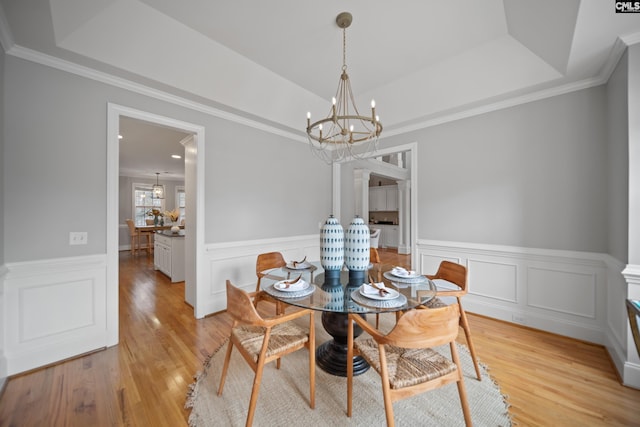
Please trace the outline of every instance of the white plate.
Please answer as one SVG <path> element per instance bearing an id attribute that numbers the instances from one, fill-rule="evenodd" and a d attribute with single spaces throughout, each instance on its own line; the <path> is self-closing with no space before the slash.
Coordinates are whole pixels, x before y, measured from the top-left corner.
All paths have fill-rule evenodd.
<path id="1" fill-rule="evenodd" d="M 283 280 L 278 282 L 274 284 L 274 288 L 279 291 L 286 292 L 298 292 L 306 290 L 310 285 L 309 283 L 301 279 L 303 283 L 301 287 L 297 282 L 295 287 L 290 287 L 292 286 L 287 287 L 285 283 L 288 280 Z"/>
<path id="2" fill-rule="evenodd" d="M 403 278 L 407 279 L 416 278 L 421 276 L 421 274 L 414 272 L 412 273 L 414 274 L 396 274 L 392 271 L 389 271 L 390 274 L 395 277 L 399 278 Z"/>
<path id="3" fill-rule="evenodd" d="M 287 262 L 286 265 L 287 268 L 295 270 L 305 270 L 311 267 L 311 266 L 312 265 L 305 261 L 306 262 L 294 264 L 293 262 Z"/>
<path id="4" fill-rule="evenodd" d="M 372 294 L 374 293 L 365 293 L 364 288 L 364 286 L 361 286 L 359 290 L 361 295 L 367 298 L 378 300 L 388 300 L 397 298 L 400 295 L 398 291 L 389 288 L 385 288 L 389 293 L 383 296 L 382 296 L 378 293 Z"/>

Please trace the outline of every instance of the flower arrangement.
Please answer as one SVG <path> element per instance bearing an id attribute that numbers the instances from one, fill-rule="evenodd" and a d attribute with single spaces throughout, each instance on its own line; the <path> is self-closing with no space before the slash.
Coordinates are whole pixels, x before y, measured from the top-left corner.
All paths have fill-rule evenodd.
<path id="1" fill-rule="evenodd" d="M 163 215 L 171 220 L 171 222 L 175 222 L 179 219 L 180 213 L 178 208 L 173 209 L 175 210 L 169 211 L 165 211 Z"/>
<path id="2" fill-rule="evenodd" d="M 156 218 L 158 217 L 162 217 L 163 215 L 163 214 L 159 209 L 153 208 L 146 212 L 147 217 L 148 216 L 152 216 Z"/>

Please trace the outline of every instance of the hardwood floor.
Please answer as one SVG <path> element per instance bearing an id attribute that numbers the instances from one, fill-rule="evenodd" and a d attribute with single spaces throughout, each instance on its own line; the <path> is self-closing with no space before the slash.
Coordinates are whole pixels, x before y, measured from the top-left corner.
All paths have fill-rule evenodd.
<path id="1" fill-rule="evenodd" d="M 0 400 L 0 426 L 179 426 L 187 424 L 188 411 L 184 409 L 186 393 L 195 373 L 200 370 L 206 357 L 222 343 L 230 327 L 228 316 L 224 313 L 199 320 L 193 318 L 192 310 L 184 301 L 184 283 L 171 284 L 166 276 L 153 270 L 152 259 L 143 253 L 134 257 L 124 251 L 120 256 L 120 345 L 11 378 Z M 508 398 L 511 413 L 518 426 L 640 426 L 640 391 L 620 385 L 604 347 L 582 342 L 475 315 L 468 314 L 479 360 L 489 366 L 490 372 Z M 406 265 L 408 257 L 397 258 L 394 252 L 380 250 L 383 261 Z"/>

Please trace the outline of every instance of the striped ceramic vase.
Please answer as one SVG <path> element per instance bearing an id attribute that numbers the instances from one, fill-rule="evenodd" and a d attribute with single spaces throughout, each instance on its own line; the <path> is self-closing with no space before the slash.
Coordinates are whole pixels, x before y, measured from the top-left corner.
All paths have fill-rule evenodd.
<path id="1" fill-rule="evenodd" d="M 339 273 L 344 264 L 344 232 L 342 227 L 336 218 L 331 214 L 321 229 L 320 236 L 320 258 L 321 264 L 325 272 L 331 271 Z"/>
<path id="2" fill-rule="evenodd" d="M 345 234 L 345 261 L 347 268 L 351 271 L 364 271 L 368 270 L 370 262 L 370 232 L 368 227 L 360 216 L 356 216 L 352 221 Z"/>

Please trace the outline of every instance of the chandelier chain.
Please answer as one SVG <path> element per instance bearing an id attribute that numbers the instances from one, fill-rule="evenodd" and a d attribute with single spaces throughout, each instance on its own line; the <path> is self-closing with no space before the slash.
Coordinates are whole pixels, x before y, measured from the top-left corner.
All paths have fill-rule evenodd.
<path id="1" fill-rule="evenodd" d="M 342 69 L 344 72 L 347 68 L 346 61 L 346 28 L 343 28 L 343 64 Z"/>

